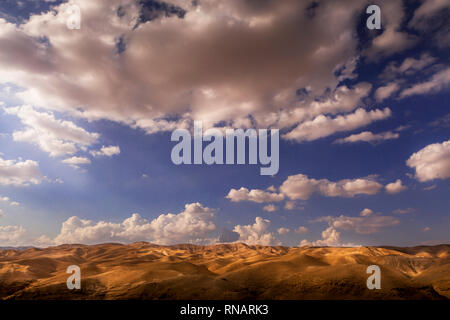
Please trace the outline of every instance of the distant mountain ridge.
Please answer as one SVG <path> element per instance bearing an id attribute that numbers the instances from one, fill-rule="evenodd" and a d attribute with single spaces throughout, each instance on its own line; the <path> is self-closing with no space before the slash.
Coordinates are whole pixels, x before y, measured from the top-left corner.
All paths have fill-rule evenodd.
<path id="1" fill-rule="evenodd" d="M 21 246 L 15 247 L 11 246 L 8 246 L 4 247 L 0 247 L 0 250 L 26 250 L 31 248 L 35 248 L 32 246 Z"/>

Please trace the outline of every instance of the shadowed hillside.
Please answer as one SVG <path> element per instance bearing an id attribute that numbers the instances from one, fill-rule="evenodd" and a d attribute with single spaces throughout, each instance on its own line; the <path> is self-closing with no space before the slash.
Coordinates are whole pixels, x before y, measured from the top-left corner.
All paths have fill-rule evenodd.
<path id="1" fill-rule="evenodd" d="M 0 250 L 0 299 L 7 299 L 446 299 L 450 298 L 450 245 L 429 246 L 405 248 L 393 247 L 369 247 L 347 248 L 309 247 L 296 248 L 282 247 L 250 246 L 243 244 L 224 244 L 208 246 L 183 245 L 161 246 L 141 242 L 128 245 L 115 244 L 85 245 L 64 245 L 43 249 L 31 248 L 23 250 Z M 381 267 L 381 290 L 368 290 L 366 286 L 366 267 L 373 264 Z M 66 284 L 68 276 L 65 269 L 70 265 L 78 265 L 81 269 L 81 290 L 68 290 Z"/>

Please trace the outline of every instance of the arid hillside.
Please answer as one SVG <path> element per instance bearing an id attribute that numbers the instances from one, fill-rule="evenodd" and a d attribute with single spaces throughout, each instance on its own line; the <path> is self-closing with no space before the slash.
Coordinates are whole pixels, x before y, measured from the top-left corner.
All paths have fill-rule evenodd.
<path id="1" fill-rule="evenodd" d="M 64 245 L 43 249 L 31 248 L 23 250 L 0 250 L 0 299 L 7 299 L 450 299 L 450 245 L 428 246 L 404 248 L 392 247 L 368 247 L 350 248 L 304 247 L 300 248 L 253 246 L 242 244 L 223 244 L 212 246 L 181 245 L 161 246 L 141 242 L 128 245 L 115 244 L 85 245 Z M 367 278 L 366 267 L 375 264 L 381 268 L 381 290 L 369 290 L 366 285 Z M 69 265 L 78 265 L 81 270 L 81 290 L 69 290 L 65 283 L 70 275 L 65 272 Z"/>

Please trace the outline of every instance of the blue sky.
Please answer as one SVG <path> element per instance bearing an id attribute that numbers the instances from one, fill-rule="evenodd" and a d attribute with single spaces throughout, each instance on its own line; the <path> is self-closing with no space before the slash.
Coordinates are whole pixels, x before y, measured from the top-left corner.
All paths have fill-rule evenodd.
<path id="1" fill-rule="evenodd" d="M 254 244 L 313 245 L 411 245 L 449 242 L 450 114 L 448 105 L 450 82 L 449 52 L 448 23 L 449 8 L 445 1 L 429 0 L 406 4 L 401 1 L 381 2 L 382 30 L 368 30 L 365 26 L 367 2 L 321 3 L 312 12 L 307 5 L 293 2 L 256 4 L 248 1 L 232 1 L 220 8 L 204 0 L 195 5 L 188 1 L 173 1 L 173 8 L 156 1 L 96 1 L 96 6 L 80 0 L 82 22 L 80 30 L 69 30 L 65 25 L 67 3 L 35 1 L 33 6 L 7 1 L 0 4 L 0 97 L 3 109 L 0 113 L 0 245 L 51 245 L 69 242 L 83 243 L 148 241 L 164 244 L 183 242 L 206 244 L 216 243 L 224 227 L 231 235 L 229 240 Z M 260 176 L 259 165 L 174 165 L 171 160 L 171 132 L 177 128 L 192 128 L 192 120 L 202 120 L 205 126 L 280 129 L 280 170 L 275 176 Z M 371 113 L 389 108 L 389 113 L 373 120 Z M 184 8 L 186 16 L 177 16 L 175 8 Z M 353 142 L 338 143 L 351 136 Z M 123 50 L 116 51 L 119 41 Z M 323 25 L 323 18 L 332 26 Z"/>

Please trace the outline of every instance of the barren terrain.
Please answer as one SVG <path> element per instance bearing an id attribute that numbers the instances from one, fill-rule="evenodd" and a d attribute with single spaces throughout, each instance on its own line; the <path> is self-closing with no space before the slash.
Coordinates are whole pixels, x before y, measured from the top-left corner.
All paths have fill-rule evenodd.
<path id="1" fill-rule="evenodd" d="M 181 245 L 161 246 L 141 242 L 133 244 L 64 245 L 42 249 L 32 248 L 19 250 L 9 249 L 0 251 L 0 299 L 446 299 L 450 298 L 450 245 L 428 246 L 404 248 L 392 247 L 362 247 L 354 248 L 304 247 L 300 248 L 253 246 L 242 244 L 223 244 L 212 246 Z M 366 267 L 373 264 L 381 267 L 381 290 L 368 290 L 366 284 Z M 81 290 L 68 290 L 66 284 L 68 276 L 65 269 L 70 265 L 78 265 L 81 269 Z"/>

